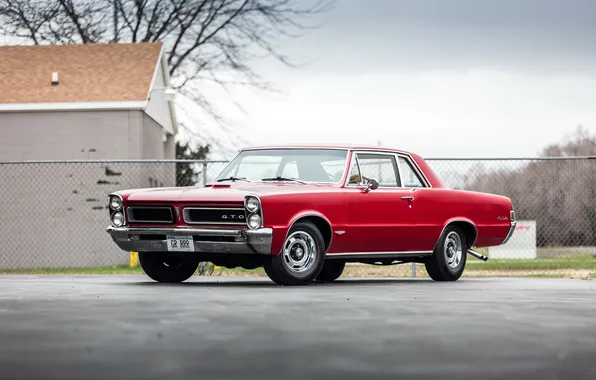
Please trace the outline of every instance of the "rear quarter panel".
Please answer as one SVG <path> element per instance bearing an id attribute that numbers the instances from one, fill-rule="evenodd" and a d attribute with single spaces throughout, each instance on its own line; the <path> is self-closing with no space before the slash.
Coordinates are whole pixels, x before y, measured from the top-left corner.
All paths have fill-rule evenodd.
<path id="1" fill-rule="evenodd" d="M 454 221 L 466 221 L 472 223 L 478 232 L 474 247 L 483 247 L 500 245 L 508 233 L 510 225 L 510 212 L 513 208 L 509 198 L 497 195 L 443 188 L 425 190 L 419 197 L 423 215 L 428 222 L 427 226 L 432 229 L 432 236 L 436 237 L 435 242 L 439 239 L 442 231 L 445 226 Z"/>

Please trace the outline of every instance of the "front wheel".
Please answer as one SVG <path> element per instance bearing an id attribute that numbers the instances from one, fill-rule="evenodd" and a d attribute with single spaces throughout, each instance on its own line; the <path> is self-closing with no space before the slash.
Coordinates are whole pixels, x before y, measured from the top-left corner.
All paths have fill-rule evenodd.
<path id="1" fill-rule="evenodd" d="M 150 278 L 158 282 L 173 283 L 177 283 L 182 282 L 190 278 L 197 270 L 199 263 L 197 256 L 184 253 L 176 254 L 164 252 L 139 252 L 139 262 L 143 270 Z"/>
<path id="2" fill-rule="evenodd" d="M 467 252 L 467 241 L 462 229 L 456 226 L 448 226 L 445 230 L 436 247 L 432 256 L 425 261 L 425 267 L 430 277 L 435 281 L 455 281 L 459 279 L 463 273 L 466 264 Z"/>
<path id="3" fill-rule="evenodd" d="M 326 248 L 322 234 L 316 226 L 309 222 L 298 222 L 293 225 L 286 238 L 281 252 L 275 256 L 270 256 L 263 264 L 264 269 L 270 279 L 279 285 L 305 285 L 313 281 L 319 274 L 325 261 Z"/>

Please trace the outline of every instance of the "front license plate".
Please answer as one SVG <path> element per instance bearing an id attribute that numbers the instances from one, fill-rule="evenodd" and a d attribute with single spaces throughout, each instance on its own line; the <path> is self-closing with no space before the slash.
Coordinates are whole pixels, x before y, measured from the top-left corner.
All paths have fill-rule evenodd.
<path id="1" fill-rule="evenodd" d="M 194 252 L 194 248 L 193 237 L 189 235 L 190 236 L 182 235 L 167 235 L 167 247 L 168 251 L 177 251 L 190 252 Z"/>

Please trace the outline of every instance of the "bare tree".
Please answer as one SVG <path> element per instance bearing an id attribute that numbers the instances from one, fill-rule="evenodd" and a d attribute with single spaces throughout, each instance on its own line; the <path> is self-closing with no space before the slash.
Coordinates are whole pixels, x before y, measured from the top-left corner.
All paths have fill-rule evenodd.
<path id="1" fill-rule="evenodd" d="M 520 168 L 515 170 L 498 169 L 491 172 L 484 172 L 467 185 L 466 189 L 490 192 L 505 195 L 512 199 L 518 219 L 529 219 L 537 221 L 537 245 L 542 246 L 563 246 L 596 245 L 596 158 L 574 159 L 580 157 L 596 157 L 596 135 L 592 136 L 585 127 L 579 126 L 574 132 L 557 143 L 546 146 L 540 153 L 540 157 L 559 157 L 568 159 L 554 160 L 533 160 L 526 163 Z"/>
<path id="2" fill-rule="evenodd" d="M 58 44 L 116 42 L 146 42 L 163 41 L 173 85 L 184 95 L 192 99 L 221 121 L 220 115 L 201 89 L 205 80 L 225 87 L 229 85 L 247 85 L 266 90 L 273 89 L 272 84 L 268 82 L 251 67 L 252 60 L 264 54 L 286 65 L 295 66 L 294 62 L 280 51 L 278 44 L 280 37 L 296 37 L 320 24 L 308 24 L 312 19 L 330 10 L 335 0 L 0 0 L 0 27 L 6 36 L 20 38 L 35 44 Z"/>

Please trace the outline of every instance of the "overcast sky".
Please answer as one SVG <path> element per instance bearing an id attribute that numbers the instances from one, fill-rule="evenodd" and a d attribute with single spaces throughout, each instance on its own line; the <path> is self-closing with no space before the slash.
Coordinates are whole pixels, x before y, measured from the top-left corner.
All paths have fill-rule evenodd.
<path id="1" fill-rule="evenodd" d="M 498 0 L 338 0 L 335 9 L 328 14 L 328 23 L 301 39 L 285 41 L 283 50 L 297 59 L 309 59 L 308 67 L 289 69 L 270 61 L 258 61 L 255 66 L 265 77 L 274 81 L 284 93 L 280 95 L 257 96 L 247 91 L 237 92 L 234 98 L 249 112 L 248 116 L 238 116 L 243 136 L 250 144 L 305 143 L 352 143 L 389 146 L 417 152 L 427 157 L 467 157 L 534 156 L 546 144 L 555 142 L 581 124 L 596 132 L 596 0 Z"/>

